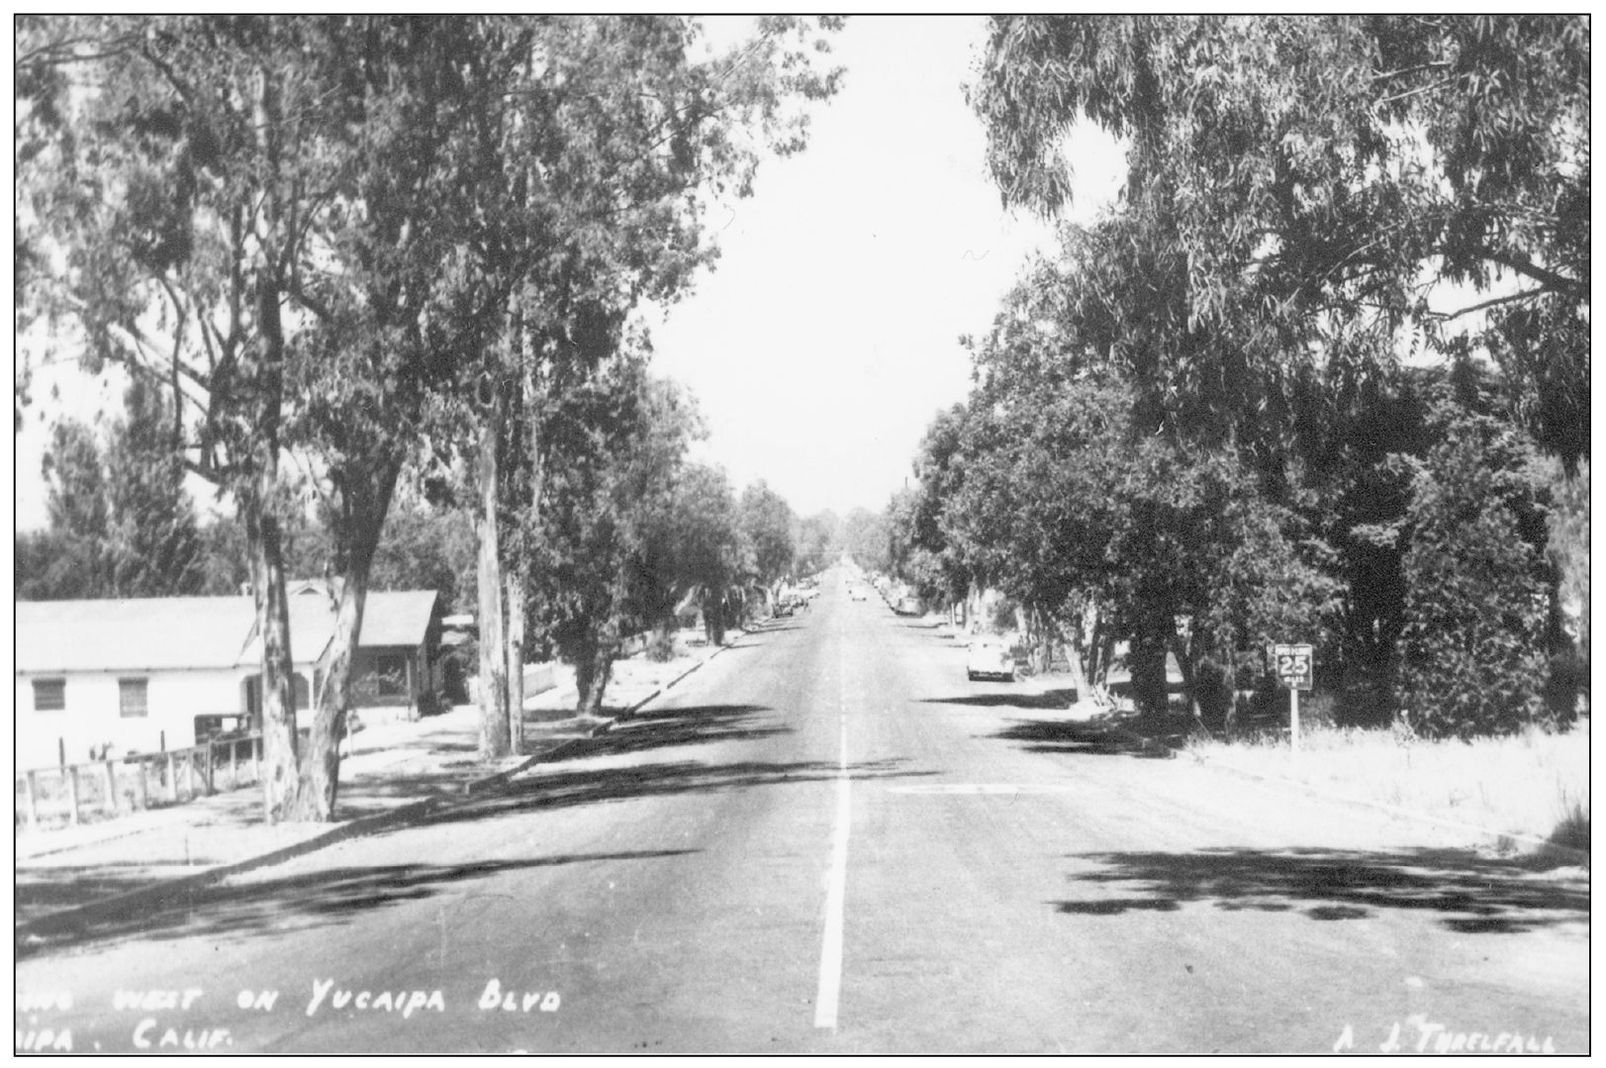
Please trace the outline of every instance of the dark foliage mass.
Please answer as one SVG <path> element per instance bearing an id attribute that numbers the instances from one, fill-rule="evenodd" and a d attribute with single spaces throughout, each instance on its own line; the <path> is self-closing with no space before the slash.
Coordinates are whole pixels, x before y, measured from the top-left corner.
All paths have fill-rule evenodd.
<path id="1" fill-rule="evenodd" d="M 989 587 L 1008 595 L 1027 634 L 1067 639 L 1090 676 L 1108 668 L 1111 642 L 1125 641 L 1137 704 L 1155 713 L 1167 706 L 1166 658 L 1175 658 L 1192 711 L 1217 727 L 1263 680 L 1265 644 L 1300 640 L 1317 646 L 1318 682 L 1350 722 L 1408 721 L 1425 734 L 1502 732 L 1550 716 L 1568 719 L 1587 657 L 1587 520 L 1589 256 L 1588 23 L 1583 17 L 1063 17 L 996 17 L 970 100 L 987 128 L 989 161 L 1005 202 L 1052 214 L 1070 201 L 1073 158 L 1064 138 L 1079 122 L 1102 125 L 1125 144 L 1130 175 L 1120 201 L 1087 227 L 1064 226 L 1059 251 L 1027 268 L 988 334 L 970 341 L 977 379 L 968 404 L 937 415 L 914 463 L 919 484 L 890 507 L 892 564 L 928 598 L 955 601 Z"/>

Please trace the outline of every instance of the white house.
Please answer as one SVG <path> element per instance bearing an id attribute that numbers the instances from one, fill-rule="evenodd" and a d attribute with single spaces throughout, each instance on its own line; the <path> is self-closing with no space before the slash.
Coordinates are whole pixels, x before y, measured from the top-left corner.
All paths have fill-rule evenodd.
<path id="1" fill-rule="evenodd" d="M 249 596 L 16 603 L 16 769 L 81 762 L 108 746 L 126 752 L 188 747 L 216 729 L 250 725 L 259 706 L 261 647 L 255 633 L 255 607 Z M 370 592 L 354 664 L 353 705 L 418 710 L 436 688 L 433 659 L 440 626 L 434 591 Z M 319 586 L 305 585 L 291 589 L 290 614 L 296 707 L 306 709 L 322 680 L 316 668 L 333 634 L 332 601 Z"/>

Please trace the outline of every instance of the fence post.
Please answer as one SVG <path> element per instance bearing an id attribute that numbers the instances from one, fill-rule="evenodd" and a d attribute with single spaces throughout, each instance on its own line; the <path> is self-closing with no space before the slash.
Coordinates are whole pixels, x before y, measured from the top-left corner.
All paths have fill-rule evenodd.
<path id="1" fill-rule="evenodd" d="M 186 800 L 193 800 L 196 795 L 195 772 L 195 753 L 193 748 L 185 753 L 184 765 L 185 787 L 187 795 Z"/>
<path id="2" fill-rule="evenodd" d="M 214 775 L 215 771 L 215 745 L 209 739 L 205 751 L 204 778 L 204 788 L 207 795 L 212 795 L 215 791 Z"/>
<path id="3" fill-rule="evenodd" d="M 116 778 L 114 761 L 108 758 L 103 762 L 103 767 L 106 791 L 106 811 L 114 815 L 120 810 L 119 800 L 116 790 Z"/>
<path id="4" fill-rule="evenodd" d="M 167 800 L 171 803 L 176 803 L 178 799 L 177 784 L 177 772 L 175 758 L 173 751 L 167 751 L 165 756 L 166 786 L 166 792 Z"/>
<path id="5" fill-rule="evenodd" d="M 141 810 L 149 809 L 148 779 L 149 765 L 142 759 L 136 763 L 138 779 L 138 805 Z"/>
<path id="6" fill-rule="evenodd" d="M 31 829 L 37 830 L 38 826 L 37 803 L 37 771 L 31 770 L 26 773 L 26 808 L 28 823 Z"/>
<path id="7" fill-rule="evenodd" d="M 231 790 L 239 789 L 239 775 L 237 755 L 237 739 L 231 739 L 228 743 L 229 755 L 229 766 L 230 772 L 229 785 Z"/>
<path id="8" fill-rule="evenodd" d="M 63 768 L 68 789 L 69 815 L 71 825 L 75 826 L 80 823 L 78 770 L 77 765 L 69 765 Z"/>
<path id="9" fill-rule="evenodd" d="M 261 765 L 262 753 L 262 738 L 259 731 L 253 739 L 252 745 L 253 751 L 253 783 L 261 784 L 262 779 Z"/>

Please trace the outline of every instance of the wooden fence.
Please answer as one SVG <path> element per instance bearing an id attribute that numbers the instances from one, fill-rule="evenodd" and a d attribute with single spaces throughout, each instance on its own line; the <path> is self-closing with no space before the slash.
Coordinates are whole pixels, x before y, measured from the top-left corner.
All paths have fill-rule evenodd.
<path id="1" fill-rule="evenodd" d="M 33 829 L 48 825 L 77 825 L 90 815 L 104 816 L 174 804 L 260 782 L 262 744 L 260 731 L 182 749 L 136 754 L 101 761 L 31 770 L 17 774 L 17 821 Z"/>

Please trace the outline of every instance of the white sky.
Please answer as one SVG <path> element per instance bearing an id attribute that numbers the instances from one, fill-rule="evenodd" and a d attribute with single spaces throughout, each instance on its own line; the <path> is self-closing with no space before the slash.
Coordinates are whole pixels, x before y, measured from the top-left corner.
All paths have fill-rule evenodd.
<path id="1" fill-rule="evenodd" d="M 657 370 L 684 383 L 696 395 L 710 433 L 697 458 L 724 465 L 737 487 L 762 477 L 803 516 L 824 509 L 881 508 L 908 475 L 917 444 L 936 411 L 966 397 L 971 369 L 959 335 L 984 333 L 1028 252 L 1048 242 L 1049 226 L 1027 215 L 1007 215 L 985 170 L 983 130 L 962 96 L 985 40 L 985 19 L 973 16 L 853 17 L 834 39 L 834 60 L 847 68 L 843 88 L 829 103 L 814 108 L 809 148 L 791 159 L 764 161 L 752 196 L 712 219 L 722 251 L 719 267 L 653 326 Z M 40 374 L 24 431 L 14 438 L 17 528 L 44 526 L 44 487 L 39 468 L 48 413 L 64 410 L 81 417 L 120 405 L 121 382 L 95 382 L 63 368 Z M 1088 218 L 1113 195 L 1126 168 L 1108 137 L 1093 130 L 1074 134 L 1068 147 L 1077 168 L 1076 218 Z M 722 44 L 734 27 L 714 24 L 711 33 Z"/>
<path id="2" fill-rule="evenodd" d="M 967 396 L 971 364 L 958 336 L 984 333 L 1029 251 L 1048 242 L 1049 226 L 1027 215 L 1006 215 L 985 169 L 983 130 L 962 95 L 986 38 L 982 17 L 853 17 L 834 41 L 835 59 L 847 68 L 839 95 L 815 111 L 808 149 L 799 156 L 763 163 L 752 198 L 735 203 L 718 235 L 723 254 L 718 267 L 654 329 L 656 369 L 685 383 L 696 394 L 711 434 L 698 457 L 725 466 L 738 486 L 762 477 L 800 513 L 880 507 L 903 485 L 921 436 L 937 411 Z M 1079 187 L 1073 216 L 1086 217 L 1113 195 L 1125 165 L 1110 139 L 1092 130 L 1071 140 Z"/>

